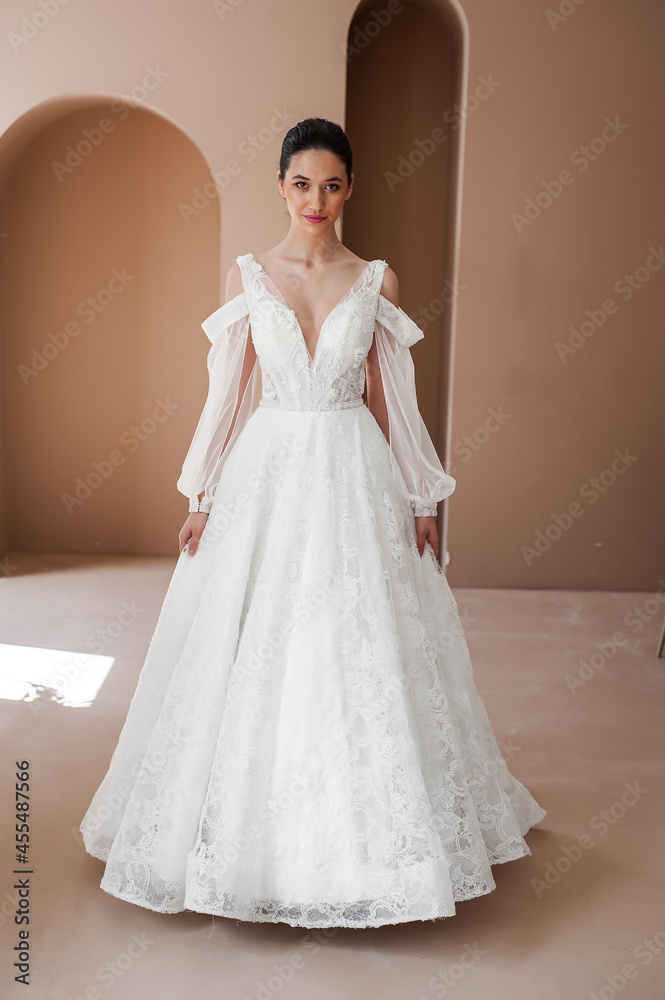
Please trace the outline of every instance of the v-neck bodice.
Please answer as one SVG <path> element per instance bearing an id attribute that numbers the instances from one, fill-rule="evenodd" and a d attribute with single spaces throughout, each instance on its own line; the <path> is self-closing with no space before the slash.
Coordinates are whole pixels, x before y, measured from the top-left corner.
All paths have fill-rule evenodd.
<path id="1" fill-rule="evenodd" d="M 315 360 L 319 341 L 325 326 L 329 319 L 344 303 L 348 296 L 352 295 L 357 286 L 362 283 L 366 273 L 377 261 L 370 261 L 347 291 L 329 312 L 322 323 L 317 336 L 313 356 L 309 350 L 304 335 L 304 331 L 295 311 L 288 304 L 285 298 L 273 280 L 253 254 L 249 254 L 253 263 L 258 266 L 266 282 L 272 287 L 276 299 L 288 310 L 292 317 L 295 325 L 302 338 L 309 357 L 309 362 L 312 366 Z"/>
<path id="2" fill-rule="evenodd" d="M 364 362 L 372 342 L 377 305 L 387 261 L 371 260 L 353 284 L 326 316 L 320 328 L 313 358 L 309 352 L 297 315 L 287 304 L 284 297 L 251 252 L 237 257 L 250 316 L 252 338 L 261 368 L 263 390 L 260 405 L 294 409 L 331 409 L 361 405 L 365 378 Z"/>

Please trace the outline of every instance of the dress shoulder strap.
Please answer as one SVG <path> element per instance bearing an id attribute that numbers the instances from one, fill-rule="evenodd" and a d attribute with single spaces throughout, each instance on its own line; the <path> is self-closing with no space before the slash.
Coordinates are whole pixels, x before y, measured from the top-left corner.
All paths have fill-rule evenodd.
<path id="1" fill-rule="evenodd" d="M 383 279 L 386 268 L 389 266 L 385 260 L 378 259 L 374 260 L 369 283 L 370 287 L 374 293 L 377 299 L 383 283 Z"/>
<path id="2" fill-rule="evenodd" d="M 256 298 L 257 291 L 256 272 L 260 270 L 260 266 L 255 262 L 252 253 L 248 253 L 239 255 L 235 258 L 240 268 L 242 282 L 244 291 L 252 301 Z"/>
<path id="3" fill-rule="evenodd" d="M 378 281 L 379 288 L 380 288 L 383 280 L 383 276 L 387 267 L 389 266 L 385 260 L 377 259 L 373 262 L 375 266 L 373 278 L 374 281 Z"/>

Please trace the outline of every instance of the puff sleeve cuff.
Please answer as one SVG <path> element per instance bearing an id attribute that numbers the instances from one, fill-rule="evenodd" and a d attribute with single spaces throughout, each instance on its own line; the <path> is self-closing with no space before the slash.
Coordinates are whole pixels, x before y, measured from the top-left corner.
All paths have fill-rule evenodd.
<path id="1" fill-rule="evenodd" d="M 379 294 L 374 331 L 378 361 L 389 426 L 389 440 L 394 479 L 399 489 L 410 500 L 415 516 L 436 515 L 438 502 L 453 494 L 457 481 L 445 472 L 418 408 L 415 380 L 415 371 L 409 347 L 424 338 L 424 333 L 406 313 L 383 296 Z"/>

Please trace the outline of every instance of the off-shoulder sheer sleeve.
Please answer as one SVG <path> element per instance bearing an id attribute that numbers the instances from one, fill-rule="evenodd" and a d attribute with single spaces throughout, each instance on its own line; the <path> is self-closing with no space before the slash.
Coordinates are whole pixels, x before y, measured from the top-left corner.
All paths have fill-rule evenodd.
<path id="1" fill-rule="evenodd" d="M 453 494 L 457 480 L 446 474 L 418 408 L 414 366 L 409 347 L 424 337 L 423 332 L 406 313 L 383 296 L 379 294 L 375 323 L 374 336 L 383 400 L 388 415 L 390 454 L 395 482 L 402 493 L 410 500 L 416 516 L 436 515 L 438 502 Z"/>
<path id="2" fill-rule="evenodd" d="M 253 411 L 253 403 L 259 372 L 256 353 L 249 332 L 249 308 L 244 292 L 231 299 L 203 321 L 201 326 L 211 342 L 207 360 L 209 383 L 207 398 L 177 482 L 177 489 L 190 499 L 189 511 L 198 509 L 198 494 L 205 493 L 200 509 L 210 511 L 223 466 L 234 443 Z"/>

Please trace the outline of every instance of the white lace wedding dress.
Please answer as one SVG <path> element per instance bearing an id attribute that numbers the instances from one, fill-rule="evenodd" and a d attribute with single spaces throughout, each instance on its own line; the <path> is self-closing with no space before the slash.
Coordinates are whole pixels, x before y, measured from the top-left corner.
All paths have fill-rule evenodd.
<path id="1" fill-rule="evenodd" d="M 209 339 L 209 393 L 177 486 L 191 499 L 204 490 L 211 509 L 197 554 L 179 556 L 117 748 L 80 827 L 87 852 L 107 862 L 100 887 L 116 897 L 162 912 L 196 911 L 253 921 L 280 921 L 303 927 L 365 927 L 454 915 L 455 903 L 495 889 L 491 866 L 532 853 L 522 835 L 546 813 L 506 767 L 476 688 L 456 601 L 429 544 L 418 554 L 413 513 L 436 512 L 436 504 L 454 491 L 456 481 L 445 474 L 419 412 L 410 347 L 424 335 L 409 317 L 380 294 L 386 261 L 373 260 L 324 321 L 312 359 L 295 314 L 251 253 L 237 257 L 245 289 L 201 324 Z M 366 358 L 375 337 L 390 430 L 390 445 L 363 399 Z M 254 403 L 260 364 L 262 396 Z"/>

